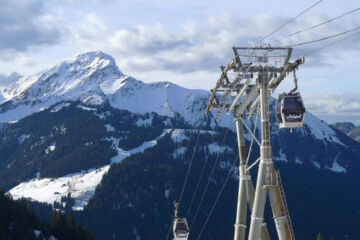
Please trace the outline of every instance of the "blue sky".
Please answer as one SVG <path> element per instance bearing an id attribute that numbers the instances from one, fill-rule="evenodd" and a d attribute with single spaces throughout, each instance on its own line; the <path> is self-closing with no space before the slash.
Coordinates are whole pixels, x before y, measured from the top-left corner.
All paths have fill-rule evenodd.
<path id="1" fill-rule="evenodd" d="M 169 1 L 161 0 L 63 0 L 2 0 L 0 11 L 0 25 L 2 32 L 0 39 L 0 86 L 9 85 L 21 75 L 28 75 L 52 66 L 68 56 L 87 51 L 101 50 L 115 57 L 119 67 L 123 72 L 146 82 L 163 81 L 170 81 L 186 87 L 208 89 L 212 88 L 219 75 L 219 66 L 227 63 L 230 59 L 232 46 L 248 46 L 317 1 L 273 0 L 234 1 L 176 0 Z M 339 44 L 308 57 L 305 64 L 298 72 L 299 84 L 307 109 L 328 122 L 341 121 L 352 121 L 360 125 L 360 69 L 357 64 L 360 54 L 360 34 Z M 320 4 L 269 38 L 268 43 L 275 45 L 283 45 L 315 39 L 345 31 L 360 25 L 360 11 L 318 28 L 295 36 L 286 41 L 279 40 L 282 36 L 329 19 L 356 8 L 360 7 L 359 0 L 323 0 Z M 305 54 L 334 41 L 336 39 L 294 49 L 294 58 Z M 281 86 L 278 92 L 286 91 L 293 86 L 290 77 Z"/>

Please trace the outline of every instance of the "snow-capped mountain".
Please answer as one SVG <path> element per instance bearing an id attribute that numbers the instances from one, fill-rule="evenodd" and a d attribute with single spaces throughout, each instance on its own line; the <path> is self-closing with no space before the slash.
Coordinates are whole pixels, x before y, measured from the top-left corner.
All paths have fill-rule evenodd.
<path id="1" fill-rule="evenodd" d="M 106 90 L 106 86 L 118 79 L 124 76 L 116 66 L 115 61 L 112 57 L 101 52 L 90 52 L 83 54 L 77 55 L 73 58 L 65 61 L 49 69 L 30 76 L 26 76 L 21 78 L 10 86 L 2 91 L 2 95 L 8 100 L 18 101 L 19 103 L 26 102 L 33 102 L 38 101 L 46 103 L 50 99 L 56 97 L 60 97 L 63 99 L 85 99 L 90 95 L 102 94 Z"/>
<path id="2" fill-rule="evenodd" d="M 41 111 L 61 101 L 79 101 L 91 105 L 101 105 L 107 100 L 112 107 L 119 109 L 124 109 L 134 113 L 145 113 L 154 112 L 162 116 L 174 117 L 178 115 L 182 117 L 190 124 L 199 124 L 204 117 L 203 113 L 210 93 L 204 90 L 186 89 L 170 82 L 145 83 L 123 74 L 118 68 L 113 57 L 99 51 L 80 54 L 49 69 L 33 75 L 23 77 L 9 87 L 2 90 L 2 94 L 7 101 L 0 105 L 0 122 L 16 121 L 33 113 Z M 319 139 L 341 144 L 332 128 L 309 113 L 304 121 L 313 136 Z M 228 126 L 233 117 L 224 115 L 219 125 Z M 216 125 L 212 118 L 212 126 Z M 273 102 L 271 111 L 275 107 Z"/>
<path id="3" fill-rule="evenodd" d="M 169 82 L 145 83 L 126 75 L 119 70 L 113 57 L 100 51 L 80 54 L 66 60 L 51 68 L 36 74 L 23 77 L 9 87 L 2 90 L 1 93 L 6 100 L 0 107 L 0 122 L 10 122 L 17 121 L 34 113 L 43 111 L 47 109 L 56 112 L 69 105 L 68 101 L 81 101 L 80 108 L 96 112 L 96 107 L 107 104 L 112 108 L 139 114 L 155 113 L 161 116 L 172 118 L 181 118 L 194 127 L 199 125 L 204 118 L 204 111 L 209 95 L 208 91 L 187 89 Z M 295 129 L 293 136 L 307 137 L 321 141 L 326 145 L 330 144 L 340 147 L 348 147 L 339 138 L 339 133 L 322 121 L 308 112 L 305 119 L 305 129 Z M 275 159 L 282 161 L 288 161 L 289 155 L 282 146 L 290 136 L 287 131 L 279 129 L 272 112 L 272 133 L 274 140 L 274 144 L 279 146 L 278 152 L 274 152 Z M 347 172 L 347 165 L 341 155 L 336 155 L 332 158 L 324 160 L 311 157 L 313 165 L 319 168 L 323 167 L 338 172 Z M 220 126 L 229 127 L 235 132 L 232 117 L 224 114 Z M 214 128 L 218 125 L 210 114 L 209 127 Z M 273 113 L 276 104 L 273 98 L 270 108 Z M 108 125 L 107 129 L 114 128 Z M 301 162 L 298 158 L 294 161 Z M 90 108 L 85 106 L 91 106 L 95 108 Z M 147 124 L 152 125 L 151 121 Z"/>
<path id="4" fill-rule="evenodd" d="M 202 109 L 202 105 L 206 104 L 208 95 L 207 91 L 186 89 L 169 82 L 163 82 L 146 84 L 122 73 L 117 67 L 114 59 L 110 56 L 99 51 L 97 52 L 90 52 L 78 55 L 55 66 L 49 69 L 36 74 L 24 77 L 20 79 L 9 87 L 2 90 L 1 94 L 6 101 L 6 103 L 0 106 L 0 121 L 15 121 L 33 113 L 43 110 L 60 101 L 72 100 L 75 101 L 79 100 L 86 104 L 97 105 L 101 104 L 107 101 L 114 107 L 120 109 L 125 109 L 137 113 L 155 112 L 161 115 L 173 117 L 178 113 L 189 122 L 195 122 L 199 120 L 199 113 Z"/>
<path id="5" fill-rule="evenodd" d="M 147 201 L 159 206 L 170 206 L 166 211 L 157 207 L 157 211 L 164 213 L 170 209 L 179 187 L 176 183 L 183 178 L 183 173 L 191 155 L 198 127 L 204 120 L 204 112 L 209 95 L 209 91 L 188 89 L 169 82 L 145 83 L 122 73 L 111 56 L 100 52 L 91 52 L 78 55 L 42 72 L 22 78 L 6 89 L 1 90 L 0 101 L 2 95 L 4 100 L 0 107 L 0 186 L 11 192 L 14 198 L 26 197 L 37 201 L 50 203 L 59 202 L 70 194 L 74 199 L 73 210 L 84 210 L 85 214 L 88 210 L 109 207 L 109 211 L 119 211 L 125 208 L 137 209 L 132 189 L 127 189 L 126 195 L 114 188 L 111 181 L 119 181 L 119 185 L 124 186 L 123 178 L 129 176 L 129 182 L 138 182 L 143 174 L 151 186 L 135 186 L 145 192 L 151 192 L 153 179 L 157 179 L 162 185 L 155 191 L 165 193 Z M 310 113 L 306 113 L 305 128 L 295 129 L 291 132 L 279 128 L 274 115 L 275 102 L 273 98 L 270 107 L 271 132 L 274 160 L 287 173 L 295 169 L 306 170 L 304 180 L 315 177 L 318 173 L 331 178 L 351 178 L 360 172 L 360 144 L 325 123 Z M 235 131 L 232 116 L 225 114 L 219 125 L 210 114 L 201 136 L 197 165 L 205 161 L 213 161 L 218 152 L 224 157 L 219 163 L 218 172 L 219 176 L 232 166 L 232 157 L 237 151 Z M 162 175 L 154 171 L 158 166 L 162 172 L 164 167 L 171 170 L 178 168 L 183 170 L 171 174 L 167 172 Z M 221 140 L 225 131 L 223 127 L 230 127 L 229 139 L 221 146 Z M 148 158 L 152 160 L 134 168 L 130 166 Z M 125 175 L 113 174 L 123 168 L 127 169 Z M 309 194 L 310 188 L 304 188 L 304 194 Z M 215 188 L 219 179 L 213 181 Z M 251 160 L 259 153 L 255 151 Z M 200 173 L 194 172 L 193 179 Z M 297 178 L 293 173 L 289 178 Z M 291 193 L 290 199 L 297 194 Z M 142 170 L 144 164 L 150 164 Z M 164 218 L 160 222 L 164 227 Z M 97 232 L 103 232 L 106 226 Z M 111 199 L 107 202 L 101 198 Z M 141 212 L 135 214 L 143 216 Z M 83 223 L 90 226 L 89 222 Z"/>

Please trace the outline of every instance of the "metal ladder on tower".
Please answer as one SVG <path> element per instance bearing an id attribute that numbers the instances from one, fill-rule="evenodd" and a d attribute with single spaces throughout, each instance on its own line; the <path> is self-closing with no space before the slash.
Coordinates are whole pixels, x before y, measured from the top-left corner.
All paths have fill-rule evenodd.
<path id="1" fill-rule="evenodd" d="M 290 232 L 291 234 L 291 240 L 295 240 L 295 237 L 291 220 L 289 212 L 288 207 L 286 200 L 285 193 L 284 191 L 282 182 L 279 170 L 277 172 L 278 183 L 280 191 L 280 192 L 283 202 L 288 223 Z"/>

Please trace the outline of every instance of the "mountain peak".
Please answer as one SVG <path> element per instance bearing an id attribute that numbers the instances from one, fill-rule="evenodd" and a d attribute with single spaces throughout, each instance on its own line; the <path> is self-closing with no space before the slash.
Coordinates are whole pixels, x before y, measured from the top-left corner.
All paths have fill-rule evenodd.
<path id="1" fill-rule="evenodd" d="M 100 85 L 106 82 L 113 81 L 125 75 L 119 70 L 113 57 L 100 51 L 96 51 L 94 52 L 88 52 L 76 55 L 72 58 L 66 60 L 58 64 L 51 68 L 30 76 L 23 77 L 9 87 L 3 90 L 3 95 L 7 100 L 28 101 L 35 101 L 48 99 L 50 97 L 54 97 L 59 96 L 72 99 L 75 99 L 82 95 L 92 92 L 101 92 Z"/>
<path id="2" fill-rule="evenodd" d="M 112 56 L 105 53 L 101 51 L 89 51 L 91 52 L 79 53 L 81 54 L 77 54 L 70 60 L 66 62 L 71 63 L 78 63 L 82 65 L 93 65 L 93 66 L 101 64 L 103 66 L 116 66 L 116 62 L 114 58 Z"/>

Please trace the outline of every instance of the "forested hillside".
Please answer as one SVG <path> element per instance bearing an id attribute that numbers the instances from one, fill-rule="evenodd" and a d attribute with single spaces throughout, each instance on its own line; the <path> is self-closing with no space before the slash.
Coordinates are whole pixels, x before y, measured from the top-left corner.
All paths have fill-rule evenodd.
<path id="1" fill-rule="evenodd" d="M 168 82 L 144 83 L 122 73 L 117 67 L 112 57 L 100 52 L 92 52 L 79 55 L 42 72 L 23 78 L 4 91 L 4 101 L 0 106 L 0 152 L 0 185 L 15 199 L 27 198 L 32 201 L 29 205 L 43 219 L 57 225 L 66 226 L 72 221 L 70 217 L 51 217 L 51 206 L 42 206 L 38 202 L 46 203 L 61 211 L 72 214 L 77 221 L 91 230 L 97 239 L 127 239 L 131 240 L 164 239 L 168 232 L 172 219 L 174 200 L 178 199 L 188 167 L 194 152 L 194 159 L 180 209 L 181 216 L 187 216 L 191 229 L 191 238 L 197 238 L 202 229 L 204 240 L 232 239 L 238 184 L 237 159 L 238 149 L 233 117 L 226 114 L 217 122 L 211 112 L 206 119 L 204 113 L 209 95 L 208 91 L 187 89 Z M 311 240 L 320 232 L 325 239 L 360 239 L 360 230 L 357 226 L 360 218 L 360 181 L 360 144 L 342 132 L 333 128 L 310 113 L 306 113 L 304 127 L 292 131 L 281 129 L 275 119 L 275 99 L 270 99 L 270 118 L 274 165 L 280 170 L 297 240 Z M 260 137 L 260 119 L 245 119 L 250 128 L 254 128 L 256 137 Z M 250 165 L 259 157 L 259 147 L 254 147 L 249 160 Z M 271 235 L 274 236 L 271 212 L 267 212 L 266 217 Z M 214 202 L 219 195 L 219 200 L 205 227 L 204 223 Z M 219 193 L 230 170 L 230 177 L 221 196 Z M 257 167 L 250 170 L 254 182 L 256 178 Z M 58 234 L 50 226 L 43 233 Z M 245 129 L 245 140 L 249 143 L 251 134 Z M 196 146 L 197 135 L 200 142 Z M 200 206 L 203 194 L 205 199 Z M 208 182 L 208 191 L 204 193 Z M 33 225 L 33 229 L 42 225 Z M 196 185 L 198 190 L 195 196 Z"/>
<path id="2" fill-rule="evenodd" d="M 76 224 L 74 219 L 71 214 L 64 215 L 64 214 L 58 211 L 53 211 L 51 215 L 51 219 L 50 223 L 41 221 L 30 208 L 26 200 L 24 199 L 16 201 L 13 200 L 2 191 L 0 194 L 0 239 L 25 240 L 39 239 L 62 240 L 89 240 L 94 239 L 91 233 L 86 229 Z"/>

